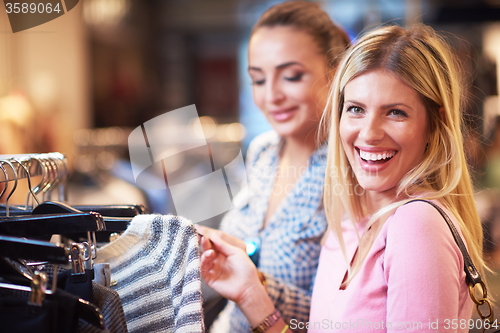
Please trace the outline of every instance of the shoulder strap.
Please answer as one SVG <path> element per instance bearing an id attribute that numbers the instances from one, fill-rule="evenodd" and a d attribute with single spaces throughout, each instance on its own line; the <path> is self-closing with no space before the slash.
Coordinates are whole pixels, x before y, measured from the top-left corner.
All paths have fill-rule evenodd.
<path id="1" fill-rule="evenodd" d="M 468 284 L 473 286 L 479 283 L 483 284 L 482 279 L 478 271 L 472 261 L 470 257 L 466 247 L 461 237 L 453 223 L 449 217 L 443 209 L 434 203 L 430 201 L 421 199 L 417 199 L 413 200 L 409 200 L 406 204 L 419 201 L 428 203 L 432 206 L 437 209 L 448 225 L 457 244 L 462 254 L 464 261 L 464 269 L 466 276 L 466 280 Z"/>

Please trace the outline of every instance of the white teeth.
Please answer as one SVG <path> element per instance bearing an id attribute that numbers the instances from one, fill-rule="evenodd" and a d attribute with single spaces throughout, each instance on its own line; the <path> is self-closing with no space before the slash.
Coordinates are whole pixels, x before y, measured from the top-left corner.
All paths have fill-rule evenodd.
<path id="1" fill-rule="evenodd" d="M 376 161 L 384 159 L 392 158 L 396 153 L 395 151 L 387 151 L 382 153 L 374 154 L 376 153 L 371 153 L 360 150 L 359 149 L 360 157 L 365 160 Z"/>

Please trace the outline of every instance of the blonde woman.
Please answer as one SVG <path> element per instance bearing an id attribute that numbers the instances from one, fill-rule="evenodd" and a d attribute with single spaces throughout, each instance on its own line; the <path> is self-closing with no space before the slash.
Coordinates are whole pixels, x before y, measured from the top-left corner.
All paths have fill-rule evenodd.
<path id="1" fill-rule="evenodd" d="M 444 219 L 436 209 L 426 202 L 407 202 L 414 198 L 429 200 L 443 209 L 461 235 L 476 266 L 483 271 L 481 226 L 473 200 L 471 183 L 464 155 L 461 128 L 462 95 L 461 80 L 454 55 L 444 40 L 428 27 L 419 25 L 409 29 L 393 26 L 380 28 L 363 36 L 348 52 L 340 64 L 331 92 L 326 117 L 330 129 L 327 171 L 325 182 L 325 207 L 330 229 L 322 247 L 312 300 L 311 314 L 308 323 L 294 321 L 284 322 L 268 297 L 255 269 L 241 251 L 216 237 L 209 243 L 207 239 L 201 242 L 206 250 L 202 255 L 204 279 L 215 289 L 236 302 L 256 332 L 285 332 L 306 326 L 310 332 L 342 332 L 425 331 L 468 332 L 472 306 L 465 278 L 463 257 Z"/>

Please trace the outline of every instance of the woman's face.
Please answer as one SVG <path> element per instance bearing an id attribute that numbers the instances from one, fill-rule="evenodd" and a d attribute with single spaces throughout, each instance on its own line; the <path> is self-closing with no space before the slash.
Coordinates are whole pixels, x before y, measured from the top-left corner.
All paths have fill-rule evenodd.
<path id="1" fill-rule="evenodd" d="M 340 135 L 342 144 L 351 166 L 361 187 L 370 193 L 375 193 L 394 198 L 397 186 L 403 176 L 420 162 L 424 153 L 427 142 L 428 133 L 427 128 L 427 112 L 418 93 L 391 72 L 383 69 L 377 69 L 365 73 L 355 78 L 346 84 L 344 92 L 344 101 L 340 123 Z"/>
<path id="2" fill-rule="evenodd" d="M 308 33 L 289 27 L 276 27 L 268 28 L 264 27 L 258 29 L 251 37 L 249 45 L 249 73 L 252 80 L 254 101 L 280 136 L 285 137 L 304 137 L 316 132 L 326 100 L 328 92 L 326 72 L 327 68 L 325 55 L 321 53 L 317 44 Z"/>

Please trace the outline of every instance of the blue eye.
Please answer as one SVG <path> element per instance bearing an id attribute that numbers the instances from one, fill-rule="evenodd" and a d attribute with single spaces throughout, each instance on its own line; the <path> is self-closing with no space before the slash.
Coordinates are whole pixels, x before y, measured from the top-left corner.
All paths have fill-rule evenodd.
<path id="1" fill-rule="evenodd" d="M 303 75 L 303 73 L 299 73 L 291 77 L 285 77 L 285 80 L 293 82 L 298 81 L 300 81 L 302 79 Z"/>

